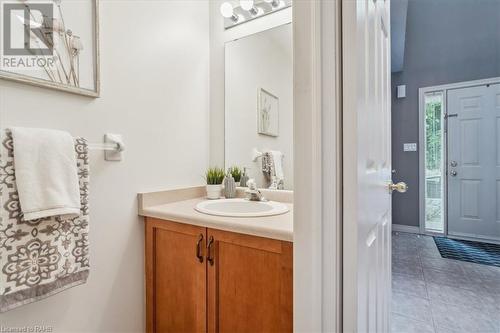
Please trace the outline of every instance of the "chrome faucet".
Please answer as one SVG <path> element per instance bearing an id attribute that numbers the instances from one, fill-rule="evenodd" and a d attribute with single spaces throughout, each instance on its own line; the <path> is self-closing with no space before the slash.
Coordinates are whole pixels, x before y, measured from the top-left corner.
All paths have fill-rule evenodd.
<path id="1" fill-rule="evenodd" d="M 247 182 L 248 189 L 245 191 L 246 195 L 246 199 L 250 201 L 267 201 L 263 196 L 260 190 L 257 189 L 257 187 L 256 183 L 254 179 L 249 179 Z"/>

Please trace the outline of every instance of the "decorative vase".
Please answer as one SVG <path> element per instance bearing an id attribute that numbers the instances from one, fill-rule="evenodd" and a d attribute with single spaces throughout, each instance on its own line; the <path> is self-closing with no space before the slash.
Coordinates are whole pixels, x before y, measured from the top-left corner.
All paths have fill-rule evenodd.
<path id="1" fill-rule="evenodd" d="M 222 186 L 221 184 L 217 184 L 215 185 L 206 185 L 207 199 L 213 200 L 216 199 L 220 199 L 222 190 Z"/>

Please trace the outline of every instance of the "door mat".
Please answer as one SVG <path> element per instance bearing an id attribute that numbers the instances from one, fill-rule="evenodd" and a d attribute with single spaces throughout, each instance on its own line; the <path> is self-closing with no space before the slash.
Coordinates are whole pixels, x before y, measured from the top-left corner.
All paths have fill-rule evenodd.
<path id="1" fill-rule="evenodd" d="M 433 237 L 439 251 L 442 257 L 445 258 L 458 260 L 493 266 L 500 267 L 500 245 L 487 243 L 463 240 L 459 240 L 442 237 Z"/>

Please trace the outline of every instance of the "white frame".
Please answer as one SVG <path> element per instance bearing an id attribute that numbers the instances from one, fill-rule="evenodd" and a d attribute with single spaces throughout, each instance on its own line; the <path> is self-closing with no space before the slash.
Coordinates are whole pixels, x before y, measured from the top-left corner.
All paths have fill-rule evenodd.
<path id="1" fill-rule="evenodd" d="M 447 138 L 447 121 L 446 116 L 448 111 L 447 108 L 447 94 L 448 90 L 479 86 L 489 84 L 495 84 L 500 83 L 500 76 L 486 79 L 459 82 L 455 83 L 419 88 L 419 174 L 419 233 L 424 234 L 435 235 L 436 233 L 430 232 L 425 230 L 425 117 L 424 98 L 425 94 L 429 93 L 443 91 L 443 109 L 445 134 L 443 152 L 443 168 L 444 176 L 443 174 L 444 189 L 445 191 L 443 200 L 444 210 L 444 230 L 443 234 L 439 233 L 437 234 L 447 236 L 448 216 L 448 206 L 447 199 L 448 195 L 447 188 L 447 179 L 446 175 L 447 171 L 447 149 L 448 145 Z"/>
<path id="2" fill-rule="evenodd" d="M 92 24 L 94 28 L 94 50 L 93 54 L 94 60 L 94 82 L 95 86 L 93 90 L 82 88 L 42 79 L 23 74 L 1 70 L 0 71 L 0 79 L 12 81 L 38 87 L 56 90 L 78 95 L 96 98 L 100 97 L 100 53 L 99 44 L 100 46 L 99 37 L 99 0 L 89 0 L 93 8 L 94 15 Z"/>
<path id="3" fill-rule="evenodd" d="M 341 92 L 341 1 L 318 0 L 316 1 L 294 1 L 293 8 L 294 71 L 294 256 L 294 332 L 342 332 L 342 178 L 341 167 L 342 163 Z"/>

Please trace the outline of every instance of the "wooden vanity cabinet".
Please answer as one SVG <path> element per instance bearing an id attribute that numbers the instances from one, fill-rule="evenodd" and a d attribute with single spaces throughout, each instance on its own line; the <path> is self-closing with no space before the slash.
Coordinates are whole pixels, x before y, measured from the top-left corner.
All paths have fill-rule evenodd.
<path id="1" fill-rule="evenodd" d="M 288 242 L 166 221 L 146 217 L 146 278 L 147 332 L 293 332 L 292 296 L 293 290 L 292 243 Z"/>
<path id="2" fill-rule="evenodd" d="M 211 229 L 208 229 L 208 242 L 214 241 L 210 248 L 209 259 L 213 254 L 214 258 L 213 264 L 208 262 L 208 332 L 292 332 L 293 315 L 292 310 L 292 295 L 293 291 L 292 270 L 292 243 Z"/>
<path id="3" fill-rule="evenodd" d="M 146 328 L 147 332 L 205 332 L 207 323 L 206 316 L 206 261 L 204 260 L 206 228 L 171 222 L 166 222 L 158 219 L 146 218 L 146 227 Z M 202 261 L 197 257 L 198 251 L 202 252 L 201 255 Z"/>

